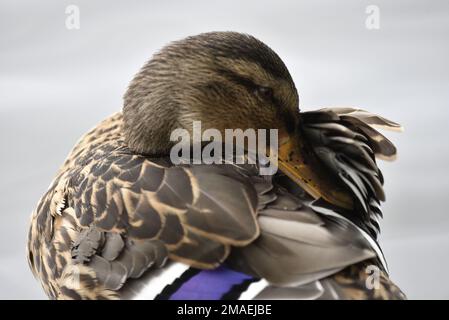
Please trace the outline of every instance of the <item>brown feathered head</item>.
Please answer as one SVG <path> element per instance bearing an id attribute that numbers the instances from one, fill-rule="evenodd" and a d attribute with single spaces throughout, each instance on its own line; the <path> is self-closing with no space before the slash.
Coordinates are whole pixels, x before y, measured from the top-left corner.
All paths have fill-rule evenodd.
<path id="1" fill-rule="evenodd" d="M 220 130 L 242 128 L 274 128 L 288 132 L 292 132 L 298 119 L 298 94 L 288 70 L 277 54 L 266 45 L 252 36 L 233 32 L 212 32 L 190 37 L 170 44 L 161 50 L 140 70 L 131 83 L 124 99 L 125 132 L 130 148 L 139 153 L 159 154 L 167 153 L 171 145 L 169 140 L 170 132 L 178 127 L 191 131 L 193 121 L 202 121 L 202 129 L 214 128 Z"/>

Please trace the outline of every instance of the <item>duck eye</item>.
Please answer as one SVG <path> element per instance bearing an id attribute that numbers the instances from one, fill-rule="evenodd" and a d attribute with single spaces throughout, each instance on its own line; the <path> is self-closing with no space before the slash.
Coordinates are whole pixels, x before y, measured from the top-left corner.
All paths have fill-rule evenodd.
<path id="1" fill-rule="evenodd" d="M 265 99 L 272 99 L 273 97 L 273 90 L 271 88 L 267 87 L 261 87 L 263 86 L 256 88 L 257 94 L 258 94 Z"/>

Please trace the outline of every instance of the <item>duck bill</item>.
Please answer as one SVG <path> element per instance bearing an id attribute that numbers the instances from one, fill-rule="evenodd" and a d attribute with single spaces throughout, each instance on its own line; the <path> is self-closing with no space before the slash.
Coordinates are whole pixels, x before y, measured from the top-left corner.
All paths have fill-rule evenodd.
<path id="1" fill-rule="evenodd" d="M 316 199 L 322 198 L 330 203 L 343 208 L 349 209 L 353 209 L 353 199 L 343 188 L 336 183 L 332 176 L 322 164 L 315 154 L 305 141 L 297 137 L 283 136 L 281 134 L 279 142 L 278 161 L 278 166 L 280 170 L 301 187 L 309 194 Z"/>

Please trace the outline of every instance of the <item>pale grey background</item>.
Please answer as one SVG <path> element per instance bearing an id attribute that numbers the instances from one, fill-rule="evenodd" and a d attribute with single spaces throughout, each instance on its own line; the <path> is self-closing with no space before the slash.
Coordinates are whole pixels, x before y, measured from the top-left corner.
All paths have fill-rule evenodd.
<path id="1" fill-rule="evenodd" d="M 169 1 L 154 3 L 147 1 L 123 1 L 119 4 L 107 1 L 25 1 L 1 0 L 0 8 L 0 298 L 44 299 L 43 293 L 29 271 L 25 258 L 25 243 L 29 215 L 77 138 L 101 119 L 121 108 L 123 92 L 132 77 L 153 52 L 168 42 L 189 35 L 212 30 L 233 30 L 253 34 L 271 46 L 285 60 L 300 91 L 302 109 L 333 105 L 348 105 L 359 106 L 401 122 L 407 128 L 404 134 L 387 133 L 399 147 L 399 160 L 394 163 L 381 163 L 386 179 L 387 202 L 384 207 L 382 244 L 390 265 L 391 276 L 411 298 L 449 298 L 447 267 L 449 250 L 449 213 L 446 207 L 449 200 L 448 144 L 449 116 L 449 1 L 303 1 Z M 81 29 L 69 31 L 65 27 L 65 6 L 76 3 L 81 9 Z M 380 30 L 365 29 L 366 7 L 369 3 L 380 7 Z"/>

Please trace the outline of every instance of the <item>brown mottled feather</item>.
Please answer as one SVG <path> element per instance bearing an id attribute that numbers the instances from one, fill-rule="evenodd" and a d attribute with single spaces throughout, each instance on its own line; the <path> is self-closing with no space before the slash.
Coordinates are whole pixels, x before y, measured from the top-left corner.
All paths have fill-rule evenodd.
<path id="1" fill-rule="evenodd" d="M 251 243 L 258 235 L 258 226 L 256 222 L 256 193 L 249 184 L 231 178 L 218 170 L 205 178 L 203 173 L 194 167 L 173 167 L 161 165 L 151 159 L 131 154 L 124 144 L 121 134 L 121 114 L 116 114 L 83 137 L 71 153 L 33 215 L 29 239 L 29 260 L 33 271 L 41 280 L 48 295 L 54 298 L 74 297 L 75 293 L 69 293 L 74 284 L 66 284 L 78 276 L 75 271 L 79 268 L 81 287 L 91 287 L 98 291 L 98 298 L 116 295 L 109 290 L 118 290 L 127 277 L 138 278 L 146 269 L 154 265 L 160 267 L 166 257 L 202 268 L 212 268 L 223 262 L 229 253 L 229 245 L 239 246 Z M 122 271 L 121 265 L 126 269 L 126 277 L 107 278 L 111 270 Z M 82 290 L 76 293 L 83 298 L 92 297 Z M 59 202 L 66 203 L 60 215 L 58 210 Z M 66 265 L 74 267 L 68 271 Z M 96 278 L 94 269 L 99 271 Z M 156 257 L 161 263 L 155 263 Z"/>
<path id="2" fill-rule="evenodd" d="M 378 279 L 372 280 L 368 277 L 372 276 L 369 267 L 375 265 L 368 262 L 361 262 L 361 263 L 350 266 L 338 273 L 321 281 L 325 288 L 332 288 L 332 293 L 337 295 L 334 298 L 345 300 L 403 300 L 407 298 L 402 291 L 392 282 L 384 271 L 379 271 Z M 372 283 L 372 281 L 378 281 L 378 285 L 367 287 L 367 282 Z M 329 299 L 333 297 L 324 294 L 322 298 Z"/>

